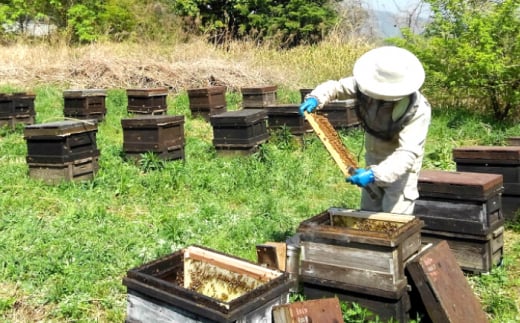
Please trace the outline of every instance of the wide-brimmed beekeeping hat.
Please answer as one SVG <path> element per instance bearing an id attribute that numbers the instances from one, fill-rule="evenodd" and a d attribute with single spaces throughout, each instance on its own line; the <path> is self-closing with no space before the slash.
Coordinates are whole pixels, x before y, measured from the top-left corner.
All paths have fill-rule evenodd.
<path id="1" fill-rule="evenodd" d="M 393 46 L 383 46 L 371 50 L 362 55 L 355 63 L 353 70 L 353 74 L 360 91 L 366 95 L 376 99 L 387 100 L 391 101 L 398 100 L 418 90 L 424 82 L 425 74 L 422 64 L 414 54 L 405 49 Z"/>

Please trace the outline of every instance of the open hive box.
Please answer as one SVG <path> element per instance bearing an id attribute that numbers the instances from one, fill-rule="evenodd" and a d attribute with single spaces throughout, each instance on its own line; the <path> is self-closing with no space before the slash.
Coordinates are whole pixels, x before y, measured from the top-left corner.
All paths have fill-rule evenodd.
<path id="1" fill-rule="evenodd" d="M 405 261 L 419 250 L 421 245 L 421 239 L 420 232 L 423 222 L 414 216 L 353 210 L 336 208 L 331 208 L 326 211 L 302 222 L 297 230 L 300 235 L 301 253 L 300 276 L 302 282 L 327 286 L 389 298 L 400 298 L 406 290 L 407 281 L 404 272 Z"/>
<path id="2" fill-rule="evenodd" d="M 286 273 L 276 270 L 269 269 L 247 261 L 198 246 L 190 246 L 172 254 L 128 271 L 123 283 L 128 289 L 127 320 L 146 321 L 162 318 L 166 321 L 193 322 L 258 322 L 271 322 L 271 311 L 273 306 L 287 303 L 289 292 L 292 282 Z"/>

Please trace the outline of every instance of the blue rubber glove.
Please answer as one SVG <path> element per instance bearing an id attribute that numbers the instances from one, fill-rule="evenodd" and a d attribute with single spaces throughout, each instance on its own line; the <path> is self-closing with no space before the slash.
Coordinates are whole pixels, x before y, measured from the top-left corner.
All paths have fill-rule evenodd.
<path id="1" fill-rule="evenodd" d="M 304 116 L 304 112 L 312 113 L 316 108 L 318 106 L 318 102 L 316 98 L 312 97 L 309 97 L 301 104 L 299 108 L 299 112 L 301 116 Z"/>
<path id="2" fill-rule="evenodd" d="M 365 187 L 375 181 L 375 178 L 372 170 L 370 169 L 367 170 L 363 168 L 360 168 L 356 169 L 353 175 L 347 178 L 346 177 L 346 181 L 352 184 L 354 184 L 360 187 Z"/>

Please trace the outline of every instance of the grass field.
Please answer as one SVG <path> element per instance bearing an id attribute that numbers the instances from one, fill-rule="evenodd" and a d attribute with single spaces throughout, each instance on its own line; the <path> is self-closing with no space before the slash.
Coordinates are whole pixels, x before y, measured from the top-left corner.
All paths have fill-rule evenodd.
<path id="1" fill-rule="evenodd" d="M 29 177 L 25 157 L 27 153 L 22 126 L 13 131 L 4 128 L 0 132 L 0 278 L 0 320 L 10 322 L 120 322 L 124 320 L 126 305 L 126 290 L 121 281 L 127 270 L 191 244 L 201 245 L 251 260 L 255 260 L 255 245 L 267 241 L 281 241 L 293 234 L 299 222 L 332 206 L 358 208 L 359 189 L 348 185 L 317 137 L 310 133 L 299 140 L 282 131 L 271 134 L 269 141 L 254 155 L 225 157 L 217 154 L 212 145 L 212 128 L 204 119 L 191 117 L 186 92 L 179 87 L 168 96 L 169 115 L 185 115 L 185 161 L 164 162 L 147 155 L 142 164 L 126 161 L 122 149 L 121 118 L 127 117 L 124 86 L 112 87 L 108 87 L 106 119 L 98 127 L 97 143 L 101 152 L 99 171 L 93 180 L 79 183 L 71 182 L 49 185 Z M 502 145 L 507 137 L 520 134 L 519 125 L 496 124 L 484 117 L 465 111 L 434 107 L 433 119 L 427 144 L 424 168 L 454 170 L 451 152 L 454 147 L 473 144 Z M 520 225 L 510 222 L 506 228 L 504 265 L 488 274 L 468 277 L 492 322 L 514 322 L 519 319 L 520 279 Z M 81 81 L 58 84 L 36 84 L 30 86 L 36 93 L 37 123 L 59 120 L 63 115 L 62 91 L 71 84 L 85 86 L 91 83 Z M 298 102 L 299 94 L 295 86 L 310 86 L 310 80 L 296 80 L 292 87 L 280 81 L 279 99 L 284 102 Z M 353 129 L 340 132 L 342 140 L 356 155 L 362 155 L 362 130 Z M 228 110 L 240 109 L 241 95 L 231 87 L 227 94 Z M 28 89 L 20 84 L 8 84 L 1 88 L 3 92 Z M 271 66 L 268 56 L 255 59 Z M 249 76 L 237 84 L 253 84 Z M 276 56 L 277 67 L 283 65 L 282 57 Z"/>

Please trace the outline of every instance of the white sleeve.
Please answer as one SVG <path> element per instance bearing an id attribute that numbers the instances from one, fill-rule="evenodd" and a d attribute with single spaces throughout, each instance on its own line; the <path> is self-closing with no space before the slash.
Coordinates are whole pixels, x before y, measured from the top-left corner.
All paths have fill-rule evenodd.
<path id="1" fill-rule="evenodd" d="M 342 100 L 351 98 L 355 95 L 356 91 L 356 83 L 353 77 L 349 77 L 338 80 L 339 81 L 330 80 L 320 84 L 305 97 L 313 97 L 317 99 L 319 104 L 318 109 L 322 108 L 324 104 L 325 104 L 333 100 Z"/>

